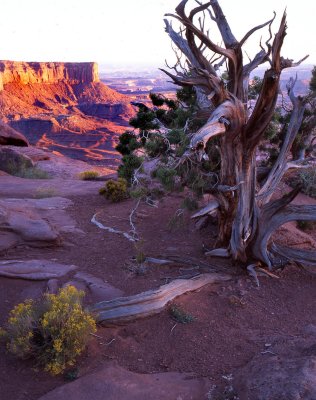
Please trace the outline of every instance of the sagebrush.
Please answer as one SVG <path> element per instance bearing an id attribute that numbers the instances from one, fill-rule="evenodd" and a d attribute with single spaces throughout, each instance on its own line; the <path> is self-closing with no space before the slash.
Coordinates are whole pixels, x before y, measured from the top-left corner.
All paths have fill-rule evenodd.
<path id="1" fill-rule="evenodd" d="M 38 366 L 42 367 L 53 375 L 61 374 L 66 368 L 74 365 L 77 358 L 85 349 L 90 333 L 96 332 L 96 324 L 94 318 L 89 313 L 84 310 L 82 305 L 83 291 L 78 291 L 74 286 L 68 286 L 59 290 L 58 294 L 46 294 L 38 301 L 28 300 L 15 306 L 10 313 L 5 332 L 5 336 L 7 343 L 7 349 L 19 358 L 34 358 Z"/>

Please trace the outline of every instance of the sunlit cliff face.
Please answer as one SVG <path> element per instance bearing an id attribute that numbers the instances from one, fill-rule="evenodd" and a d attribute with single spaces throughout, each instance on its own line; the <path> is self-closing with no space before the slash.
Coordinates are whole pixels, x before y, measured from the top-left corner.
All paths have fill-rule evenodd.
<path id="1" fill-rule="evenodd" d="M 59 152 L 70 157 L 108 166 L 114 167 L 119 164 L 120 157 L 115 148 L 118 135 L 125 130 L 129 119 L 134 113 L 128 97 L 111 89 L 99 80 L 98 65 L 93 62 L 82 63 L 30 62 L 0 61 L 0 117 L 12 127 L 26 136 L 31 144 L 40 147 Z"/>
<path id="2" fill-rule="evenodd" d="M 90 83 L 99 81 L 98 70 L 98 64 L 93 62 L 81 63 L 35 62 L 0 61 L 0 90 L 3 90 L 4 85 L 11 83 L 29 84 L 40 83 L 51 83 L 66 82 L 70 84 Z"/>

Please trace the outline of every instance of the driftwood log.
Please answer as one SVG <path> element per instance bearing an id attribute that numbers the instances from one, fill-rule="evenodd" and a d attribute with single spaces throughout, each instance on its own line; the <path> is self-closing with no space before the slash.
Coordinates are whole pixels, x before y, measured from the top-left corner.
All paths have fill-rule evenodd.
<path id="1" fill-rule="evenodd" d="M 222 282 L 230 280 L 231 276 L 223 274 L 213 273 L 206 273 L 190 279 L 181 279 L 175 280 L 159 288 L 135 295 L 97 303 L 89 308 L 89 311 L 96 315 L 96 320 L 103 325 L 110 325 L 123 323 L 140 318 L 147 317 L 158 313 L 167 306 L 169 302 L 173 300 L 177 297 L 188 292 L 195 291 L 208 284 Z"/>

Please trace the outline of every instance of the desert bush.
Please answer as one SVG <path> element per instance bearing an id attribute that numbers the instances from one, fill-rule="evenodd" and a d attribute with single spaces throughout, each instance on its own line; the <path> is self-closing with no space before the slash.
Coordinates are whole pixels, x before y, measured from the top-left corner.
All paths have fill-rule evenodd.
<path id="1" fill-rule="evenodd" d="M 119 202 L 129 197 L 127 181 L 126 180 L 122 178 L 118 178 L 118 180 L 110 180 L 105 183 L 105 186 L 100 189 L 99 192 L 102 195 L 113 202 Z"/>
<path id="2" fill-rule="evenodd" d="M 33 197 L 37 199 L 41 199 L 46 198 L 53 197 L 57 196 L 57 193 L 55 189 L 53 188 L 37 188 L 35 192 Z"/>
<path id="3" fill-rule="evenodd" d="M 168 190 L 173 190 L 175 186 L 175 177 L 178 173 L 173 169 L 166 167 L 162 167 L 162 166 L 158 168 L 153 172 L 153 177 L 158 179 L 167 191 Z"/>
<path id="4" fill-rule="evenodd" d="M 129 191 L 129 196 L 135 199 L 141 199 L 145 198 L 151 194 L 151 192 L 146 188 L 142 186 L 138 187 L 137 187 L 134 189 Z"/>
<path id="5" fill-rule="evenodd" d="M 189 211 L 194 211 L 198 209 L 198 202 L 196 198 L 191 197 L 187 197 L 182 201 L 181 206 L 181 208 L 186 209 Z"/>
<path id="6" fill-rule="evenodd" d="M 48 173 L 35 166 L 30 166 L 25 162 L 26 163 L 22 162 L 20 164 L 10 163 L 7 165 L 6 172 L 14 176 L 27 179 L 49 179 L 50 177 Z"/>
<path id="7" fill-rule="evenodd" d="M 39 168 L 35 167 L 31 167 L 31 168 L 22 169 L 13 175 L 23 178 L 28 179 L 49 179 L 51 178 L 49 174 L 45 171 L 44 171 Z"/>
<path id="8" fill-rule="evenodd" d="M 316 222 L 312 221 L 308 221 L 301 220 L 297 221 L 297 227 L 301 230 L 305 231 L 312 230 L 316 228 Z"/>
<path id="9" fill-rule="evenodd" d="M 122 157 L 122 163 L 119 167 L 118 170 L 118 174 L 120 178 L 124 178 L 129 183 L 130 183 L 134 175 L 135 170 L 139 168 L 141 166 L 143 159 L 133 154 L 129 154 Z"/>
<path id="10" fill-rule="evenodd" d="M 81 301 L 84 294 L 84 291 L 78 291 L 74 286 L 68 286 L 60 290 L 58 294 L 45 294 L 43 298 L 38 301 L 28 300 L 14 307 L 10 313 L 6 328 L 6 333 L 7 347 L 9 351 L 20 358 L 34 358 L 39 366 L 43 367 L 47 371 L 54 375 L 62 373 L 66 368 L 74 365 L 76 359 L 82 352 L 85 349 L 90 333 L 95 332 L 96 326 L 95 321 L 91 315 L 83 309 Z"/>
<path id="11" fill-rule="evenodd" d="M 176 322 L 184 324 L 193 322 L 194 321 L 194 317 L 190 314 L 186 312 L 180 307 L 176 305 L 172 305 L 169 309 L 169 313 L 172 319 L 174 319 Z"/>
<path id="12" fill-rule="evenodd" d="M 87 170 L 89 171 L 84 171 L 79 174 L 79 178 L 83 180 L 94 180 L 99 177 L 99 173 L 97 171 L 91 170 Z"/>
<path id="13" fill-rule="evenodd" d="M 302 187 L 302 191 L 306 194 L 312 197 L 316 197 L 316 170 L 315 168 L 313 169 L 308 169 L 300 172 L 299 177 L 299 182 L 301 183 Z"/>
<path id="14" fill-rule="evenodd" d="M 137 138 L 137 136 L 131 131 L 127 131 L 120 135 L 118 145 L 116 146 L 116 150 L 124 156 L 124 155 L 128 155 L 132 153 L 132 152 L 140 147 L 140 143 L 138 143 Z"/>

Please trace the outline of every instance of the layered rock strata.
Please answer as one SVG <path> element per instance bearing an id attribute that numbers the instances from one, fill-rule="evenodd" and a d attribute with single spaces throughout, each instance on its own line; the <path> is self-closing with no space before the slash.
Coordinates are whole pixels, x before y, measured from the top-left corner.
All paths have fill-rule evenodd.
<path id="1" fill-rule="evenodd" d="M 11 83 L 18 83 L 24 85 L 38 83 L 53 83 L 66 82 L 69 84 L 76 84 L 97 82 L 99 81 L 98 72 L 98 66 L 96 62 L 74 63 L 48 62 L 27 62 L 5 61 L 0 61 L 0 90 L 4 90 L 4 85 Z"/>

